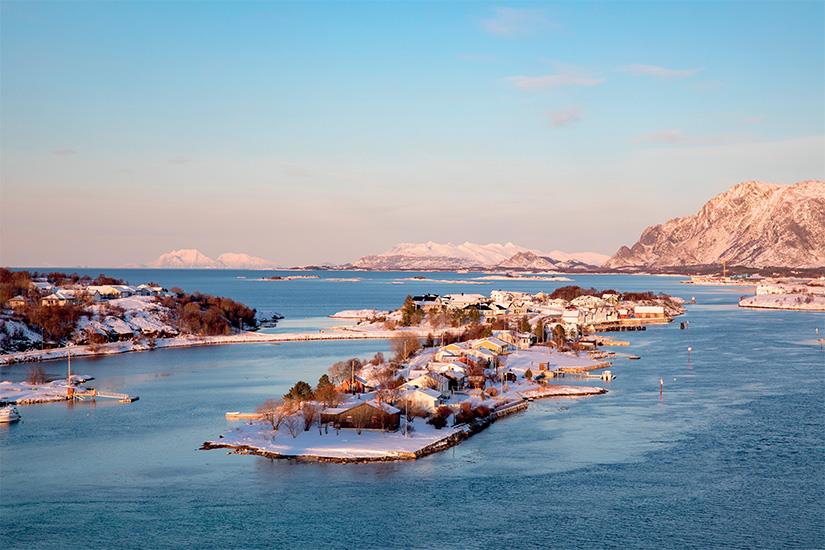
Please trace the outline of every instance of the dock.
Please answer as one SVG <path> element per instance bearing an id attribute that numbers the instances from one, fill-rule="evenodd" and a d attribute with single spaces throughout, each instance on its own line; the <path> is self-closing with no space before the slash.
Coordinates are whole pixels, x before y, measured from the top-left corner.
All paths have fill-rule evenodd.
<path id="1" fill-rule="evenodd" d="M 99 398 L 115 399 L 122 403 L 131 403 L 139 400 L 139 396 L 135 396 L 122 393 L 100 391 L 93 389 L 89 389 L 82 392 L 76 391 L 70 394 L 69 399 L 85 400 L 89 399 L 93 400 Z"/>

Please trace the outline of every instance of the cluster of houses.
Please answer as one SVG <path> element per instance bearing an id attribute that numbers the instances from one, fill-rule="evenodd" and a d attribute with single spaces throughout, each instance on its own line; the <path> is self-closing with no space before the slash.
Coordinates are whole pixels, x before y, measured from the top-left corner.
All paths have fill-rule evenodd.
<path id="1" fill-rule="evenodd" d="M 159 296 L 164 294 L 168 291 L 159 285 L 143 284 L 136 286 L 118 284 L 102 285 L 83 285 L 57 286 L 45 280 L 36 280 L 31 282 L 32 292 L 30 296 L 18 295 L 8 300 L 5 306 L 14 310 L 23 308 L 37 298 L 42 306 L 63 306 L 76 303 L 97 302 L 133 296 Z"/>
<path id="2" fill-rule="evenodd" d="M 343 428 L 395 430 L 399 427 L 401 412 L 405 414 L 412 408 L 430 415 L 443 405 L 453 406 L 467 396 L 466 391 L 470 389 L 484 389 L 487 381 L 492 377 L 499 376 L 503 381 L 515 382 L 518 374 L 505 368 L 499 370 L 500 358 L 520 349 L 525 349 L 533 343 L 532 335 L 501 329 L 489 337 L 445 345 L 420 356 L 424 361 L 414 361 L 399 372 L 404 381 L 397 389 L 390 403 L 376 399 L 374 392 L 380 388 L 365 369 L 340 385 L 338 389 L 343 392 L 363 394 L 364 399 L 350 401 L 342 406 L 324 410 L 321 414 L 321 423 L 329 423 Z"/>
<path id="3" fill-rule="evenodd" d="M 166 295 L 168 291 L 163 287 L 152 284 L 143 284 L 135 286 L 119 284 L 99 285 L 84 285 L 78 284 L 58 286 L 44 280 L 33 280 L 31 284 L 31 291 L 26 296 L 20 295 L 12 298 L 5 303 L 6 307 L 16 312 L 38 301 L 41 306 L 58 307 L 74 304 L 83 304 L 87 311 L 79 320 L 72 341 L 78 344 L 115 342 L 132 340 L 137 337 L 165 338 L 177 336 L 180 332 L 166 320 L 165 309 L 160 304 L 143 297 L 153 297 Z M 109 303 L 120 307 L 116 314 L 105 306 Z M 131 302 L 117 300 L 132 297 L 140 298 Z"/>
<path id="4" fill-rule="evenodd" d="M 581 335 L 585 328 L 606 323 L 620 323 L 625 320 L 637 319 L 654 320 L 668 320 L 668 313 L 664 305 L 641 303 L 623 303 L 619 294 L 605 293 L 600 296 L 584 295 L 569 301 L 561 299 L 551 299 L 549 295 L 544 293 L 531 294 L 523 292 L 495 290 L 488 297 L 481 294 L 450 294 L 441 296 L 433 294 L 427 294 L 413 297 L 413 302 L 425 312 L 442 309 L 449 311 L 477 311 L 480 319 L 486 322 L 492 322 L 499 319 L 528 316 L 534 325 L 537 319 L 542 319 L 545 332 L 549 337 L 556 325 L 561 325 L 567 336 L 572 338 Z"/>

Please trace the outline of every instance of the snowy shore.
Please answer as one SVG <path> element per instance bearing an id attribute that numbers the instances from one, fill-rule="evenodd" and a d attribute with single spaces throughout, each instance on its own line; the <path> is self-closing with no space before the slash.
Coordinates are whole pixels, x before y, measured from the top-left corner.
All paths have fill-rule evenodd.
<path id="1" fill-rule="evenodd" d="M 414 460 L 452 447 L 486 428 L 500 418 L 526 410 L 529 405 L 527 399 L 587 397 L 606 393 L 604 388 L 582 386 L 540 385 L 525 382 L 525 388 L 513 389 L 510 395 L 499 399 L 499 404 L 488 417 L 438 430 L 422 419 L 417 419 L 410 425 L 414 428 L 406 434 L 403 426 L 394 432 L 375 430 L 365 430 L 359 435 L 353 429 L 343 429 L 337 432 L 331 428 L 327 430 L 315 427 L 292 438 L 283 425 L 276 434 L 268 423 L 258 421 L 247 423 L 224 434 L 217 440 L 205 441 L 200 450 L 226 449 L 235 454 L 251 454 L 273 459 L 289 459 L 306 462 L 358 463 Z"/>
<path id="2" fill-rule="evenodd" d="M 82 345 L 41 350 L 32 350 L 0 355 L 0 366 L 8 365 L 17 363 L 65 359 L 70 351 L 73 357 L 81 356 L 85 357 L 162 349 L 215 345 L 273 343 L 300 341 L 321 341 L 371 339 L 390 339 L 403 334 L 410 334 L 423 338 L 429 334 L 440 335 L 442 331 L 427 329 L 411 329 L 383 330 L 372 327 L 336 327 L 322 332 L 286 333 L 272 333 L 250 332 L 219 336 L 199 336 L 187 335 L 170 338 L 160 338 L 154 341 L 154 345 L 138 340 L 108 343 L 95 346 Z"/>

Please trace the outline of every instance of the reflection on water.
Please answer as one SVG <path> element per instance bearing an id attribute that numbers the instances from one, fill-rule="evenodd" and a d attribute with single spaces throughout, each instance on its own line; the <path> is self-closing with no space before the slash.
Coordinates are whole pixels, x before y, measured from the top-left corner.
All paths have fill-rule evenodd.
<path id="1" fill-rule="evenodd" d="M 674 324 L 622 335 L 641 360 L 616 359 L 608 394 L 596 398 L 535 401 L 525 414 L 511 416 L 451 450 L 413 462 L 358 465 L 304 464 L 196 450 L 202 442 L 227 428 L 226 410 L 250 410 L 265 398 L 282 395 L 297 378 L 313 383 L 331 363 L 344 358 L 390 351 L 387 341 L 298 342 L 275 345 L 243 345 L 167 350 L 72 361 L 75 372 L 95 376 L 94 386 L 140 395 L 140 401 L 126 405 L 112 401 L 20 407 L 24 422 L 0 428 L 0 544 L 3 548 L 30 547 L 65 548 L 65 526 L 83 526 L 83 546 L 348 547 L 487 547 L 491 546 L 632 547 L 825 547 L 824 509 L 825 355 L 805 337 L 825 321 L 825 314 L 740 310 L 734 306 L 738 293 L 680 285 L 677 278 L 574 276 L 583 285 L 695 295 L 700 304 L 688 310 L 689 330 Z M 335 310 L 396 306 L 406 294 L 433 289 L 412 281 L 403 286 L 385 284 L 392 274 L 359 274 L 359 284 L 318 283 L 311 280 L 252 285 L 227 273 L 163 273 L 162 284 L 212 292 L 232 288 L 236 298 L 291 315 L 292 326 L 314 326 Z M 548 291 L 559 284 L 507 281 L 501 287 Z M 25 379 L 25 364 L 3 369 L 2 378 Z M 65 363 L 43 363 L 49 375 L 65 373 Z M 447 292 L 474 291 L 446 284 Z M 659 377 L 666 381 L 661 401 L 659 397 Z"/>

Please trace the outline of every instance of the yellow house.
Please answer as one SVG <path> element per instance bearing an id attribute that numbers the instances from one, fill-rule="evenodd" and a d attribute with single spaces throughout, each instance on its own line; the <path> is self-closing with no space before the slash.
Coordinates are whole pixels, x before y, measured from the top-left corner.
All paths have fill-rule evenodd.
<path id="1" fill-rule="evenodd" d="M 483 348 L 498 354 L 505 354 L 509 352 L 509 344 L 501 339 L 494 337 L 488 337 L 474 342 L 472 346 L 475 349 Z"/>

